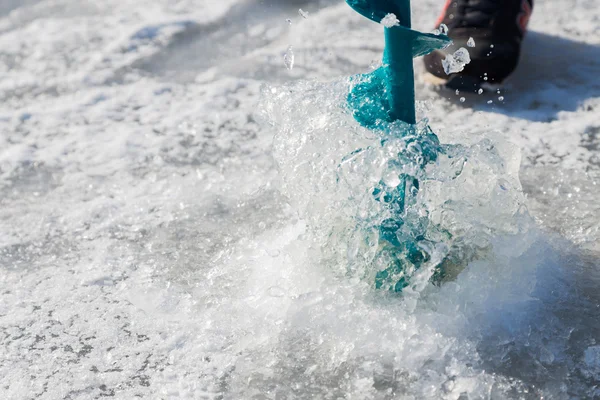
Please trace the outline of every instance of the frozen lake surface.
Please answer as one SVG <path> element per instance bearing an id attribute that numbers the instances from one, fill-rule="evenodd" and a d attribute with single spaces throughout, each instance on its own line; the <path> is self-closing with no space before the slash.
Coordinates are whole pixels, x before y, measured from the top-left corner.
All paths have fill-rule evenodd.
<path id="1" fill-rule="evenodd" d="M 382 28 L 365 20 L 340 1 L 218 0 L 3 0 L 0 9 L 0 399 L 132 399 L 541 399 L 600 398 L 600 43 L 600 10 L 596 0 L 537 0 L 519 68 L 499 93 L 459 94 L 430 87 L 418 80 L 416 90 L 421 112 L 442 142 L 477 146 L 484 139 L 498 142 L 511 177 L 513 195 L 523 201 L 514 218 L 505 221 L 515 231 L 486 226 L 488 250 L 442 286 L 429 285 L 406 297 L 379 292 L 344 269 L 338 258 L 351 256 L 343 227 L 324 239 L 305 222 L 314 220 L 337 229 L 343 217 L 324 202 L 302 203 L 328 172 L 307 169 L 284 156 L 295 149 L 324 162 L 353 143 L 347 129 L 349 117 L 332 105 L 349 75 L 369 71 L 382 53 Z M 414 27 L 429 32 L 441 6 L 442 0 L 413 0 Z M 285 68 L 283 55 L 291 45 L 296 59 L 292 71 Z M 268 123 L 272 116 L 285 120 L 285 132 Z M 525 228 L 517 224 L 526 213 L 535 220 Z M 469 196 L 476 201 L 477 179 Z"/>

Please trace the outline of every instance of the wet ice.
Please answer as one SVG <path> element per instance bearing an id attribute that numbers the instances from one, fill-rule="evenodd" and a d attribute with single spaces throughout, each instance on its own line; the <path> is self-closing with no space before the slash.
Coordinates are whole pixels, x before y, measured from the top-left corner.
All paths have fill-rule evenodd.
<path id="1" fill-rule="evenodd" d="M 466 65 L 470 63 L 471 59 L 467 49 L 461 47 L 452 54 L 448 54 L 444 60 L 442 60 L 442 65 L 446 74 L 450 74 L 460 72 L 463 70 Z"/>

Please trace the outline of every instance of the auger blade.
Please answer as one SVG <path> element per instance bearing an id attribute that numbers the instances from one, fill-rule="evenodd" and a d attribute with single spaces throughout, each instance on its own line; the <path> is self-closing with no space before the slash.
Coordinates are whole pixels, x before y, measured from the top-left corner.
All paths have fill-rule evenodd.
<path id="1" fill-rule="evenodd" d="M 391 122 L 399 120 L 412 124 L 416 123 L 415 116 L 414 72 L 411 58 L 427 54 L 436 49 L 444 48 L 451 43 L 450 39 L 444 35 L 425 34 L 410 29 L 411 25 L 410 10 L 410 0 L 346 0 L 347 4 L 360 14 L 378 23 L 389 14 L 394 14 L 401 24 L 385 29 L 385 49 L 381 71 L 376 71 L 362 78 L 360 84 L 355 87 L 348 99 L 349 105 L 353 112 L 354 117 L 364 126 L 372 129 L 377 127 L 380 121 Z"/>
<path id="2" fill-rule="evenodd" d="M 401 25 L 410 27 L 410 4 L 409 0 L 346 0 L 346 3 L 356 11 L 362 15 L 378 23 L 388 14 L 395 14 L 399 20 Z"/>

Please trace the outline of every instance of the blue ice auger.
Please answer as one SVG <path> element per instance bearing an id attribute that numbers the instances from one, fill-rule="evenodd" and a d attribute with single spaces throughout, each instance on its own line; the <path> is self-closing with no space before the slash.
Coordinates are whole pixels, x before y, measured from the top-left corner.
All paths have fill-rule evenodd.
<path id="1" fill-rule="evenodd" d="M 374 130 L 385 129 L 386 124 L 400 120 L 412 125 L 416 124 L 415 107 L 414 76 L 412 59 L 449 45 L 451 41 L 446 35 L 424 34 L 411 29 L 410 0 L 345 0 L 351 7 L 362 15 L 378 23 L 390 14 L 394 14 L 400 24 L 385 28 L 385 47 L 382 66 L 373 72 L 353 78 L 355 85 L 348 97 L 348 105 L 354 117 L 361 125 Z M 407 210 L 416 200 L 416 194 L 419 190 L 419 182 L 417 177 L 402 173 L 399 177 L 401 182 L 398 186 L 389 187 L 381 180 L 372 192 L 375 200 L 383 204 L 389 211 L 392 218 L 387 218 L 378 226 L 380 243 L 378 257 L 383 261 L 376 264 L 384 267 L 375 275 L 375 287 L 400 292 L 409 284 L 412 276 L 428 259 L 428 255 L 420 248 L 419 243 L 426 240 L 427 232 L 437 228 L 430 225 L 427 220 L 416 222 L 406 220 Z M 419 134 L 415 134 L 415 130 L 407 126 L 406 129 L 397 129 L 387 134 L 403 136 L 408 143 L 416 142 L 421 152 L 418 156 L 400 153 L 391 163 L 401 164 L 409 162 L 418 163 L 423 170 L 427 163 L 433 162 L 442 150 L 436 135 L 428 128 Z M 437 267 L 432 280 L 440 280 L 444 274 L 443 268 Z"/>
<path id="2" fill-rule="evenodd" d="M 374 21 L 379 23 L 389 14 L 394 14 L 399 21 L 399 25 L 385 28 L 385 47 L 382 67 L 372 73 L 362 76 L 362 81 L 355 86 L 349 97 L 349 105 L 357 121 L 362 125 L 371 129 L 376 128 L 378 121 L 391 122 L 398 120 L 411 124 L 416 123 L 415 112 L 414 76 L 412 58 L 427 54 L 436 49 L 447 47 L 451 41 L 446 35 L 437 35 L 418 32 L 411 29 L 411 19 L 410 0 L 346 0 L 347 4 L 360 14 Z"/>

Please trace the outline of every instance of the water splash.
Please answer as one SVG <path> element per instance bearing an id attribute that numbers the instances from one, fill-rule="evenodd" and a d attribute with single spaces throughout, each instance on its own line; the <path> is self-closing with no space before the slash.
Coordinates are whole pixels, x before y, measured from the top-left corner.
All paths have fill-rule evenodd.
<path id="1" fill-rule="evenodd" d="M 345 102 L 356 81 L 325 83 L 304 82 L 262 89 L 264 116 L 276 129 L 272 152 L 280 170 L 281 190 L 299 215 L 303 230 L 285 251 L 285 262 L 268 272 L 260 272 L 268 280 L 282 269 L 294 271 L 287 323 L 277 349 L 285 354 L 273 361 L 296 397 L 305 395 L 308 391 L 343 396 L 344 392 L 366 399 L 387 399 L 400 396 L 428 399 L 485 398 L 587 398 L 597 392 L 589 382 L 599 379 L 594 364 L 598 352 L 593 337 L 598 328 L 597 318 L 582 318 L 582 314 L 598 316 L 593 261 L 575 253 L 564 240 L 551 239 L 540 233 L 527 212 L 519 178 L 520 150 L 493 132 L 472 136 L 453 134 L 452 141 L 463 145 L 441 143 L 424 120 L 415 125 L 381 122 L 377 131 L 358 126 Z M 260 388 L 273 386 L 273 378 L 252 381 Z M 375 287 L 403 290 L 401 299 Z"/>
<path id="2" fill-rule="evenodd" d="M 467 263 L 485 253 L 492 237 L 501 233 L 515 233 L 526 229 L 528 219 L 518 177 L 520 160 L 518 148 L 508 143 L 485 138 L 470 146 L 441 144 L 424 120 L 415 126 L 401 122 L 379 122 L 379 129 L 374 131 L 357 125 L 344 104 L 348 92 L 352 91 L 352 83 L 344 81 L 330 84 L 296 83 L 279 89 L 265 88 L 263 93 L 266 116 L 279 130 L 274 139 L 274 156 L 279 166 L 283 180 L 282 189 L 308 225 L 312 243 L 319 251 L 319 260 L 351 278 L 357 278 L 374 287 L 419 294 L 431 281 L 438 283 L 456 276 Z"/>

